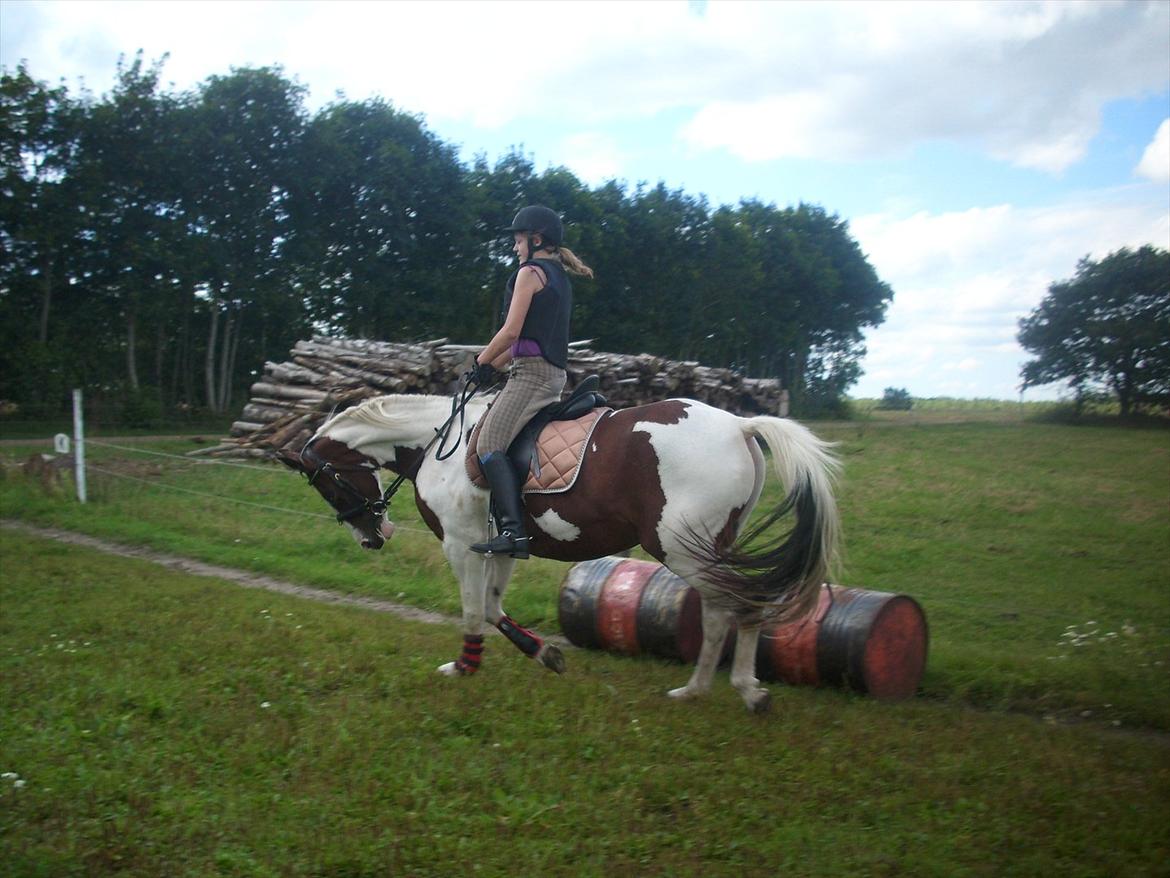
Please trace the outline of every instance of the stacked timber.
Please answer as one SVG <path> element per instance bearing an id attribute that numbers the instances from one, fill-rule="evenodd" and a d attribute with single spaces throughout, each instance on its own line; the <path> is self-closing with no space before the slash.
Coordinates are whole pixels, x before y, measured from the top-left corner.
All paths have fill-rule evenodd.
<path id="1" fill-rule="evenodd" d="M 423 394 L 452 395 L 483 345 L 451 344 L 447 338 L 418 343 L 396 343 L 317 336 L 295 344 L 286 363 L 266 362 L 261 380 L 251 386 L 251 397 L 224 443 L 200 453 L 218 456 L 267 456 L 279 448 L 300 448 L 331 413 L 368 397 L 390 394 Z M 696 399 L 738 414 L 787 414 L 787 395 L 777 379 L 748 379 L 730 370 L 703 366 L 698 363 L 674 361 L 647 354 L 630 355 L 593 351 L 588 340 L 570 344 L 567 391 L 589 374 L 600 376 L 602 392 L 614 408 L 623 408 L 672 397 Z"/>

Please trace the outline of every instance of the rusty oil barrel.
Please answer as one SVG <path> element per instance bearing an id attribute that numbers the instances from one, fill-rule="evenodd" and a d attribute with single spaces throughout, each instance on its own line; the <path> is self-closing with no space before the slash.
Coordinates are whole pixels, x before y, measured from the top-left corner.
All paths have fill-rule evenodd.
<path id="1" fill-rule="evenodd" d="M 915 695 L 925 668 L 929 638 L 925 616 L 919 604 L 909 596 L 833 585 L 823 585 L 816 609 L 808 619 L 777 626 L 766 626 L 761 633 L 757 654 L 757 673 L 761 679 L 778 680 L 796 685 L 847 687 L 883 700 L 899 700 Z"/>
<path id="2" fill-rule="evenodd" d="M 814 612 L 806 620 L 763 628 L 757 653 L 757 673 L 761 679 L 792 684 L 850 688 L 886 701 L 910 697 L 916 692 L 925 668 L 929 633 L 921 606 L 909 596 L 825 584 Z M 563 632 L 574 645 L 629 655 L 646 654 L 695 662 L 702 643 L 700 594 L 659 563 L 611 557 L 580 563 L 571 568 L 560 589 L 559 616 Z"/>
<path id="3" fill-rule="evenodd" d="M 628 655 L 652 655 L 694 663 L 702 646 L 701 605 L 699 594 L 661 564 L 618 557 L 607 557 L 577 564 L 571 568 L 561 587 L 558 610 L 561 629 L 573 645 Z"/>

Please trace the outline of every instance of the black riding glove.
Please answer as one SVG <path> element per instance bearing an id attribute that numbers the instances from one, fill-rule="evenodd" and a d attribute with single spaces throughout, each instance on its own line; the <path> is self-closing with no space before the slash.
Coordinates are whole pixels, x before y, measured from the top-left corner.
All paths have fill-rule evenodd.
<path id="1" fill-rule="evenodd" d="M 481 387 L 488 387 L 498 383 L 501 374 L 490 364 L 483 364 L 477 363 L 475 367 L 471 370 L 470 376 L 473 381 Z"/>

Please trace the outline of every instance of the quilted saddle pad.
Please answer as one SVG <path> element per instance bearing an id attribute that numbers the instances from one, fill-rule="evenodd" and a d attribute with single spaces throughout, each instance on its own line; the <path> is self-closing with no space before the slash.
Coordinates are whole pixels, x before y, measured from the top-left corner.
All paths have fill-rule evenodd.
<path id="1" fill-rule="evenodd" d="M 537 443 L 537 453 L 539 461 L 539 477 L 531 468 L 527 482 L 522 489 L 523 493 L 558 493 L 568 491 L 577 480 L 588 446 L 588 441 L 602 417 L 612 412 L 612 408 L 595 408 L 580 418 L 573 420 L 552 421 L 543 428 Z M 475 452 L 480 427 L 477 423 L 469 439 L 465 464 L 468 475 L 477 487 L 488 489 L 488 484 L 483 475 Z"/>

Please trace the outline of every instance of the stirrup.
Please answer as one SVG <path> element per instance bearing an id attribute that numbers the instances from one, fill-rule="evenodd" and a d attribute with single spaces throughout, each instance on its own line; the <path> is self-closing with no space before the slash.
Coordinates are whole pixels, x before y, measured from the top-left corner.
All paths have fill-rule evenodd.
<path id="1" fill-rule="evenodd" d="M 516 559 L 529 559 L 528 542 L 528 536 L 514 537 L 507 530 L 488 541 L 471 545 L 470 550 L 477 553 L 489 555 L 507 555 Z"/>

